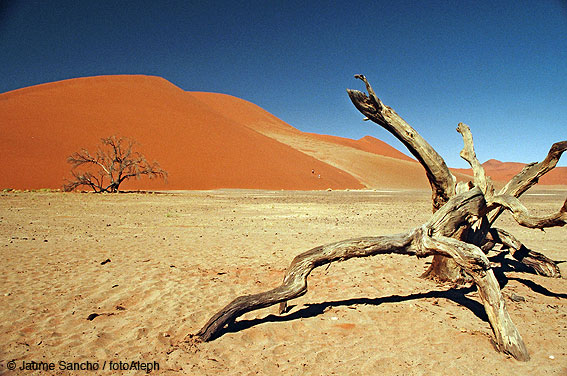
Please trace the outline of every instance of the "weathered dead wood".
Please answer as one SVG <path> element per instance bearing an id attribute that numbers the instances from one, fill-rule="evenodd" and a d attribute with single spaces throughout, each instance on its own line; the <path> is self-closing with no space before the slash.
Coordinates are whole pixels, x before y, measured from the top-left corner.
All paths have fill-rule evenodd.
<path id="1" fill-rule="evenodd" d="M 432 190 L 432 204 L 434 213 L 456 193 L 456 179 L 450 171 L 443 159 L 431 145 L 412 127 L 391 108 L 385 105 L 377 96 L 365 76 L 358 74 L 355 78 L 362 80 L 366 87 L 368 95 L 357 90 L 346 89 L 353 104 L 366 118 L 365 120 L 371 120 L 388 131 L 404 144 L 410 152 L 424 168 Z M 421 276 L 424 278 L 440 280 L 461 281 L 465 279 L 454 261 L 441 255 L 435 255 L 429 269 Z"/>
<path id="2" fill-rule="evenodd" d="M 494 187 L 490 177 L 487 176 L 483 166 L 481 164 L 477 158 L 475 152 L 472 134 L 469 127 L 463 123 L 458 123 L 457 131 L 462 135 L 464 144 L 463 148 L 460 153 L 460 156 L 469 163 L 473 171 L 474 181 L 474 185 L 480 188 L 484 193 L 486 198 L 491 197 L 494 193 Z"/>
<path id="3" fill-rule="evenodd" d="M 486 174 L 475 153 L 470 128 L 461 122 L 456 130 L 463 136 L 464 145 L 461 155 L 472 166 L 474 177 L 474 184 L 459 183 L 455 185 L 455 179 L 448 169 L 441 156 L 408 124 L 392 109 L 381 102 L 364 75 L 354 75 L 365 83 L 368 95 L 356 90 L 347 90 L 350 98 L 357 109 L 366 116 L 365 120 L 371 120 L 390 132 L 404 144 L 423 166 L 432 188 L 432 195 L 433 211 L 437 210 L 448 198 L 476 186 L 480 187 L 489 200 L 494 194 L 493 182 Z M 500 191 L 499 195 L 510 195 L 518 197 L 537 182 L 540 177 L 555 167 L 561 155 L 567 148 L 567 140 L 553 145 L 544 161 L 526 166 L 524 170 L 516 176 Z M 448 281 L 459 283 L 467 280 L 454 260 L 436 254 L 429 269 L 421 277 L 437 280 L 441 282 Z M 505 208 L 497 207 L 492 212 L 480 218 L 477 223 L 471 226 L 471 231 L 463 231 L 458 238 L 476 245 L 486 244 L 484 240 L 490 228 Z"/>
<path id="4" fill-rule="evenodd" d="M 336 261 L 341 261 L 355 257 L 366 257 L 381 253 L 415 254 L 415 250 L 412 251 L 412 244 L 416 230 L 405 233 L 389 236 L 357 238 L 320 246 L 312 249 L 295 257 L 287 271 L 282 285 L 274 289 L 257 294 L 242 296 L 235 299 L 211 318 L 196 335 L 204 341 L 212 339 L 220 332 L 225 325 L 231 323 L 238 317 L 247 312 L 263 308 L 299 297 L 307 292 L 307 278 L 314 268 Z"/>
<path id="5" fill-rule="evenodd" d="M 357 75 L 366 85 L 368 95 L 355 90 L 347 91 L 356 108 L 366 116 L 366 120 L 372 120 L 386 129 L 403 143 L 424 167 L 432 189 L 433 215 L 427 223 L 410 231 L 395 235 L 351 239 L 316 247 L 295 257 L 288 269 L 281 285 L 269 291 L 238 297 L 211 317 L 195 336 L 198 340 L 209 341 L 220 335 L 225 326 L 233 322 L 244 313 L 280 303 L 280 314 L 287 310 L 287 301 L 305 294 L 307 290 L 307 278 L 314 268 L 337 261 L 343 261 L 351 258 L 393 253 L 411 255 L 419 257 L 434 256 L 432 266 L 428 271 L 435 277 L 451 272 L 464 273 L 477 285 L 480 297 L 490 322 L 498 349 L 513 356 L 519 360 L 528 360 L 529 356 L 520 334 L 509 316 L 497 281 L 483 249 L 488 250 L 497 242 L 508 246 L 515 258 L 534 268 L 539 273 L 549 275 L 559 275 L 559 270 L 553 261 L 538 253 L 527 250 L 513 235 L 490 227 L 502 210 L 510 210 L 518 223 L 526 227 L 537 228 L 567 225 L 567 199 L 558 213 L 541 217 L 532 216 L 516 197 L 535 184 L 540 177 L 554 167 L 562 153 L 567 149 L 567 141 L 555 144 L 543 163 L 530 165 L 508 183 L 509 184 L 495 197 L 493 185 L 476 156 L 471 132 L 468 126 L 460 122 L 457 130 L 463 137 L 464 145 L 461 155 L 471 165 L 474 175 L 474 183 L 458 184 L 443 160 L 431 146 L 393 110 L 381 102 L 364 76 Z"/>
<path id="6" fill-rule="evenodd" d="M 427 141 L 391 108 L 383 104 L 381 100 L 377 97 L 374 91 L 364 75 L 355 75 L 355 77 L 361 80 L 365 83 L 368 93 L 368 95 L 357 90 L 346 89 L 352 102 L 359 111 L 369 119 L 378 124 L 387 130 L 405 145 L 414 157 L 419 161 L 426 171 L 428 179 L 432 188 L 432 200 L 434 211 L 438 209 L 455 194 L 456 179 L 450 171 L 443 159 Z"/>
<path id="7" fill-rule="evenodd" d="M 554 168 L 562 155 L 567 149 L 567 141 L 561 141 L 552 145 L 546 157 L 542 162 L 529 164 L 525 166 L 523 170 L 516 175 L 499 191 L 498 195 L 510 195 L 515 197 L 519 197 L 534 185 L 538 183 L 539 179 Z M 491 225 L 493 224 L 503 211 L 505 209 L 499 208 L 489 215 L 489 220 Z"/>
<path id="8" fill-rule="evenodd" d="M 487 176 L 483 167 L 476 157 L 472 134 L 469 127 L 463 123 L 459 123 L 457 129 L 463 138 L 464 146 L 459 155 L 469 163 L 473 171 L 474 183 L 466 184 L 458 184 L 456 188 L 457 193 L 463 192 L 471 189 L 476 186 L 480 188 L 485 197 L 492 197 L 494 193 L 494 187 L 490 177 Z M 436 255 L 430 267 L 422 276 L 423 277 L 444 281 L 448 280 L 458 283 L 462 283 L 466 281 L 470 281 L 470 273 L 464 273 L 464 272 L 454 258 L 447 258 Z M 485 238 L 490 228 L 489 222 L 486 216 L 484 215 L 472 223 L 470 228 L 462 230 L 458 236 L 452 236 L 455 238 L 477 246 L 483 244 Z"/>
<path id="9" fill-rule="evenodd" d="M 544 160 L 539 163 L 528 164 L 503 187 L 498 194 L 500 205 L 487 216 L 491 227 L 497 219 L 506 209 L 511 210 L 516 221 L 522 226 L 534 228 L 542 228 L 554 226 L 563 226 L 565 222 L 565 203 L 559 212 L 546 218 L 538 218 L 530 217 L 525 208 L 520 202 L 509 197 L 519 197 L 538 182 L 540 178 L 555 167 L 563 153 L 567 148 L 567 140 L 553 144 Z M 560 268 L 551 259 L 540 253 L 529 250 L 528 255 L 515 257 L 517 255 L 524 255 L 527 248 L 518 240 L 510 234 L 497 228 L 498 234 L 504 245 L 510 246 L 511 254 L 524 264 L 532 269 L 537 273 L 544 276 L 556 278 L 561 278 Z"/>
<path id="10" fill-rule="evenodd" d="M 478 288 L 479 295 L 489 319 L 495 338 L 495 344 L 500 351 L 511 355 L 518 360 L 529 361 L 529 354 L 521 336 L 512 321 L 507 311 L 504 299 L 501 293 L 500 288 L 493 271 L 491 270 L 489 261 L 481 249 L 471 244 L 447 237 L 426 237 L 424 243 L 427 249 L 443 252 L 452 257 L 473 279 Z"/>
<path id="11" fill-rule="evenodd" d="M 494 196 L 494 186 L 490 177 L 486 175 L 484 168 L 476 156 L 472 134 L 469 127 L 463 123 L 459 123 L 456 130 L 462 135 L 463 141 L 463 148 L 460 153 L 460 155 L 464 160 L 468 162 L 472 169 L 474 178 L 474 183 L 471 185 L 479 187 L 484 194 L 486 200 Z M 470 231 L 467 231 L 466 236 L 460 239 L 477 246 L 481 246 L 486 243 L 485 239 L 490 229 L 490 224 L 486 215 L 480 218 L 477 222 L 472 225 Z"/>
<path id="12" fill-rule="evenodd" d="M 488 260 L 482 251 L 476 246 L 451 238 L 455 234 L 475 221 L 480 216 L 484 215 L 487 208 L 483 193 L 478 187 L 454 197 L 438 210 L 426 224 L 402 234 L 352 239 L 316 247 L 295 257 L 287 271 L 282 284 L 277 288 L 261 293 L 237 297 L 212 317 L 195 336 L 204 341 L 215 339 L 226 325 L 231 323 L 244 313 L 280 303 L 280 314 L 286 310 L 286 301 L 301 296 L 307 292 L 307 278 L 314 268 L 336 261 L 343 261 L 351 258 L 394 253 L 424 257 L 437 254 L 452 258 L 472 277 L 479 288 L 481 298 L 493 330 L 498 348 L 520 360 L 528 360 L 529 356 L 521 337 L 506 311 L 504 301 Z"/>
<path id="13" fill-rule="evenodd" d="M 489 242 L 493 244 L 488 248 L 492 248 L 495 243 L 498 243 L 503 245 L 509 249 L 510 253 L 515 259 L 533 270 L 537 274 L 548 277 L 561 278 L 561 273 L 559 268 L 555 262 L 542 254 L 529 249 L 514 236 L 505 230 L 497 228 L 490 228 L 490 238 Z"/>
<path id="14" fill-rule="evenodd" d="M 542 229 L 552 227 L 560 227 L 567 224 L 567 198 L 557 213 L 555 213 L 545 216 L 536 216 L 530 215 L 527 209 L 516 197 L 508 195 L 497 195 L 490 200 L 490 205 L 497 205 L 501 208 L 509 210 L 517 223 L 524 227 Z"/>
<path id="15" fill-rule="evenodd" d="M 503 187 L 499 193 L 500 195 L 505 194 L 511 195 L 517 197 L 521 196 L 525 192 L 534 185 L 538 183 L 539 179 L 548 172 L 555 168 L 561 156 L 567 149 L 567 141 L 561 141 L 552 145 L 546 157 L 542 162 L 529 164 L 519 173 L 515 176 Z"/>

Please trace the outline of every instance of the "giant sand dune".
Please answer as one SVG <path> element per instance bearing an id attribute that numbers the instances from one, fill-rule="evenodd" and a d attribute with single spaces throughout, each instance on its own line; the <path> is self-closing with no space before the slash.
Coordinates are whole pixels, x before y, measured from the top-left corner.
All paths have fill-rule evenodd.
<path id="1" fill-rule="evenodd" d="M 159 77 L 134 75 L 79 78 L 35 86 L 0 94 L 0 164 L 4 172 L 0 176 L 0 188 L 32 189 L 45 188 L 60 188 L 71 175 L 67 157 L 83 147 L 94 152 L 101 138 L 114 135 L 132 138 L 138 142 L 138 149 L 151 160 L 157 160 L 169 174 L 168 182 L 144 180 L 126 182 L 122 188 L 133 189 L 183 190 L 233 188 L 306 190 L 375 188 L 428 189 L 428 183 L 422 168 L 416 161 L 380 140 L 367 136 L 358 140 L 302 132 L 248 101 L 225 94 L 185 91 Z M 521 170 L 523 164 L 492 161 L 485 163 L 486 172 L 497 181 L 505 181 Z M 567 182 L 567 168 L 563 167 L 550 172 L 540 183 L 558 185 Z M 459 180 L 470 179 L 471 171 L 453 169 Z"/>
<path id="2" fill-rule="evenodd" d="M 130 183 L 137 188 L 170 189 L 258 188 L 263 189 L 298 189 L 363 188 L 362 184 L 347 173 L 244 126 L 241 121 L 208 108 L 193 95 L 160 78 L 141 76 L 114 76 L 77 79 L 37 86 L 2 94 L 0 98 L 1 125 L 2 129 L 0 163 L 4 169 L 0 182 L 0 186 L 6 188 L 60 188 L 70 169 L 66 157 L 82 148 L 95 149 L 100 138 L 115 135 L 128 137 L 136 140 L 140 145 L 138 149 L 150 159 L 156 159 L 169 173 L 169 184 L 157 181 L 142 180 Z"/>

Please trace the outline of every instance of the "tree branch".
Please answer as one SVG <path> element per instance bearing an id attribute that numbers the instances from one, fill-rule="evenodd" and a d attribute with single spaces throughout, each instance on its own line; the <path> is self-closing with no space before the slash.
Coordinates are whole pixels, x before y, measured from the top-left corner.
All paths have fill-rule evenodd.
<path id="1" fill-rule="evenodd" d="M 431 220 L 422 226 L 401 234 L 387 236 L 369 237 L 346 240 L 314 248 L 295 257 L 287 270 L 282 284 L 277 288 L 261 293 L 237 297 L 213 316 L 209 320 L 195 335 L 199 340 L 208 341 L 216 338 L 225 326 L 243 314 L 248 312 L 280 303 L 280 313 L 285 312 L 287 301 L 305 294 L 307 290 L 307 277 L 314 268 L 336 261 L 341 261 L 356 257 L 366 257 L 379 254 L 395 253 L 424 257 L 437 254 L 453 258 L 466 272 L 472 276 L 479 289 L 480 295 L 494 332 L 498 348 L 520 360 L 528 360 L 529 356 L 521 337 L 507 313 L 498 283 L 490 267 L 490 263 L 482 251 L 476 246 L 448 237 L 456 232 L 466 224 L 486 210 L 484 196 L 478 187 L 450 199 L 445 205 L 432 216 Z"/>
<path id="2" fill-rule="evenodd" d="M 562 141 L 553 144 L 544 160 L 539 163 L 532 163 L 525 166 L 523 170 L 516 175 L 500 190 L 499 195 L 511 195 L 515 197 L 519 197 L 534 185 L 537 184 L 540 178 L 555 167 L 561 156 L 567 149 L 567 141 Z M 504 210 L 500 208 L 489 215 L 490 224 L 492 225 L 503 211 Z"/>
<path id="3" fill-rule="evenodd" d="M 537 274 L 554 278 L 561 278 L 561 271 L 555 262 L 544 255 L 540 253 L 527 248 L 524 244 L 511 234 L 504 230 L 497 228 L 492 228 L 490 231 L 490 235 L 493 241 L 501 244 L 509 248 L 511 254 L 516 260 L 532 269 Z"/>
<path id="4" fill-rule="evenodd" d="M 522 204 L 520 200 L 513 196 L 509 195 L 497 195 L 491 199 L 489 206 L 498 205 L 503 208 L 509 210 L 517 223 L 524 227 L 541 229 L 551 227 L 560 227 L 567 224 L 567 198 L 557 213 L 539 217 L 530 215 L 526 207 Z"/>
<path id="5" fill-rule="evenodd" d="M 494 187 L 490 177 L 487 176 L 484 168 L 478 160 L 475 152 L 472 134 L 469 127 L 463 123 L 458 123 L 457 131 L 462 135 L 464 143 L 463 149 L 461 150 L 460 155 L 463 159 L 469 163 L 473 171 L 474 177 L 474 184 L 482 190 L 487 198 L 493 196 L 494 192 Z"/>
<path id="6" fill-rule="evenodd" d="M 498 194 L 507 194 L 518 197 L 534 185 L 538 183 L 540 177 L 541 177 L 554 168 L 559 160 L 563 152 L 567 150 L 567 141 L 561 141 L 552 145 L 546 157 L 542 162 L 529 164 L 519 173 L 510 180 L 501 190 Z"/>
<path id="7" fill-rule="evenodd" d="M 499 284 L 493 272 L 490 268 L 490 262 L 481 249 L 471 244 L 443 236 L 426 238 L 424 244 L 427 249 L 444 253 L 452 258 L 474 279 L 479 291 L 479 296 L 483 304 L 493 331 L 497 348 L 501 351 L 511 355 L 518 360 L 529 361 L 529 354 L 521 336 L 512 321 L 506 309 L 505 302 L 501 292 Z"/>
<path id="8" fill-rule="evenodd" d="M 432 188 L 432 198 L 434 211 L 438 209 L 455 194 L 456 179 L 450 171 L 442 158 L 427 142 L 423 137 L 404 120 L 391 108 L 383 104 L 381 100 L 377 97 L 368 81 L 364 75 L 355 75 L 355 77 L 361 80 L 365 83 L 369 96 L 359 91 L 347 89 L 348 95 L 355 106 L 362 114 L 388 131 L 404 144 L 426 170 L 426 174 Z"/>
<path id="9" fill-rule="evenodd" d="M 285 302 L 301 296 L 307 292 L 307 278 L 314 268 L 336 261 L 341 261 L 355 257 L 365 257 L 381 253 L 417 254 L 415 250 L 411 250 L 412 242 L 415 237 L 416 229 L 405 233 L 396 235 L 376 237 L 369 237 L 346 240 L 317 247 L 301 254 L 294 258 L 287 271 L 282 285 L 272 290 L 257 294 L 242 296 L 235 299 L 211 318 L 195 335 L 204 341 L 208 341 L 216 337 L 225 325 L 232 322 L 241 315 L 248 312 L 280 303 L 280 313 L 284 312 L 286 308 Z"/>

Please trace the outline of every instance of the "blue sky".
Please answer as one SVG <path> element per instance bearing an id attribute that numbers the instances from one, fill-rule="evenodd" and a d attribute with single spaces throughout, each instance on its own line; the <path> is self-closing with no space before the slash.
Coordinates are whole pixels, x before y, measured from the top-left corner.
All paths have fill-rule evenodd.
<path id="1" fill-rule="evenodd" d="M 227 93 L 253 102 L 300 130 L 356 138 L 371 134 L 406 152 L 403 145 L 373 123 L 364 122 L 348 98 L 345 88 L 363 89 L 363 83 L 353 78 L 353 74 L 365 74 L 384 103 L 392 107 L 430 142 L 452 167 L 467 167 L 458 155 L 463 143 L 455 128 L 460 121 L 471 126 L 479 159 L 530 162 L 543 159 L 552 143 L 567 139 L 567 0 L 357 1 L 255 1 L 120 1 L 0 0 L 0 93 L 27 86 L 77 77 L 110 74 L 144 74 L 161 76 L 185 90 Z M 565 155 L 559 165 L 567 166 Z"/>

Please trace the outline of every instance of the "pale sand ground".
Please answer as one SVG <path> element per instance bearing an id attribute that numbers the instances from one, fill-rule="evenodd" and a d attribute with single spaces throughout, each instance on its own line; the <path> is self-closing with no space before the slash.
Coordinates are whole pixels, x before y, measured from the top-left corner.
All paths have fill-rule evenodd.
<path id="1" fill-rule="evenodd" d="M 351 260 L 316 269 L 309 278 L 309 293 L 291 302 L 292 310 L 280 318 L 273 307 L 245 314 L 231 331 L 212 342 L 191 347 L 179 342 L 189 333 L 195 333 L 214 313 L 238 295 L 262 291 L 277 286 L 293 256 L 317 245 L 351 237 L 396 233 L 418 225 L 429 219 L 429 192 L 310 192 L 210 191 L 161 194 L 131 194 L 109 195 L 47 193 L 10 193 L 0 196 L 0 318 L 0 374 L 117 374 L 108 370 L 96 372 L 7 372 L 7 361 L 68 361 L 81 362 L 128 361 L 159 362 L 159 374 L 216 375 L 220 374 L 357 375 L 567 375 L 567 280 L 506 271 L 503 295 L 517 294 L 525 298 L 524 303 L 505 299 L 511 316 L 521 332 L 533 360 L 523 364 L 495 351 L 490 343 L 491 331 L 473 288 L 453 289 L 418 278 L 430 262 L 406 256 L 383 256 Z M 506 216 L 500 223 L 531 247 L 557 260 L 567 260 L 566 228 L 549 229 L 545 232 L 523 229 Z M 541 214 L 557 210 L 567 193 L 555 191 L 523 198 L 530 208 Z M 90 322 L 87 317 L 93 313 L 101 314 Z M 567 276 L 567 264 L 562 263 L 562 273 Z"/>

